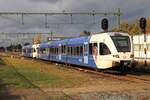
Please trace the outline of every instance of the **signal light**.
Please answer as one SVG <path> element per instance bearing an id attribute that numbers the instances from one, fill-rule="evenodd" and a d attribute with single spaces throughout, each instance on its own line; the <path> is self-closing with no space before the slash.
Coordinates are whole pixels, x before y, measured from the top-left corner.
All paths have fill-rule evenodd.
<path id="1" fill-rule="evenodd" d="M 141 19 L 140 17 L 140 28 L 143 30 L 147 29 L 146 28 L 147 23 L 146 18 L 142 17 Z"/>
<path id="2" fill-rule="evenodd" d="M 104 31 L 108 31 L 108 20 L 109 19 L 106 18 L 102 19 L 101 23 L 101 27 Z"/>

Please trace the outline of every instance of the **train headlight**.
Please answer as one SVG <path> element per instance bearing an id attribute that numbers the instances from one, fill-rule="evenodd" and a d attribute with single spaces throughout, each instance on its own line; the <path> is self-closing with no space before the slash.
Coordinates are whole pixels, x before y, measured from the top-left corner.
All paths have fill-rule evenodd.
<path id="1" fill-rule="evenodd" d="M 130 58 L 134 58 L 134 54 L 132 54 L 131 53 Z"/>
<path id="2" fill-rule="evenodd" d="M 113 57 L 118 58 L 120 58 L 119 55 L 113 55 Z"/>

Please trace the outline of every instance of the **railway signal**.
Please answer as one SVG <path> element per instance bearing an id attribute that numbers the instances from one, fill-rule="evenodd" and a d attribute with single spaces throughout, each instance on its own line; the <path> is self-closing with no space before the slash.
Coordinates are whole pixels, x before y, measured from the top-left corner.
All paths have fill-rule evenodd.
<path id="1" fill-rule="evenodd" d="M 106 33 L 108 30 L 108 25 L 109 23 L 107 18 L 103 18 L 101 22 L 101 27 Z"/>
<path id="2" fill-rule="evenodd" d="M 144 46 L 145 44 L 144 48 L 144 52 L 146 56 L 145 59 L 145 66 L 147 66 L 147 60 L 146 62 L 147 56 L 147 50 L 146 37 L 146 30 L 147 22 L 146 18 L 142 17 L 142 19 L 141 17 L 139 21 L 140 23 L 139 22 L 141 30 L 144 35 Z"/>
<path id="3" fill-rule="evenodd" d="M 140 28 L 143 30 L 141 31 L 145 33 L 145 31 L 147 24 L 146 18 L 142 17 L 140 20 Z"/>

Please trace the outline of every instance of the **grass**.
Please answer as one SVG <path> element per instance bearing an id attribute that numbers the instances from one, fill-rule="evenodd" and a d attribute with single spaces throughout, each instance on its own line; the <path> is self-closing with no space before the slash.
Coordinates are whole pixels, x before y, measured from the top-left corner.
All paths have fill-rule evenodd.
<path id="1" fill-rule="evenodd" d="M 6 57 L 5 58 L 1 58 L 0 63 L 0 84 L 4 84 L 7 86 L 9 86 L 19 88 L 38 88 L 36 87 L 45 88 L 64 88 L 77 87 L 84 83 L 85 81 L 89 81 L 88 80 L 85 76 L 78 74 L 78 72 L 74 72 L 74 71 L 59 67 L 53 64 L 47 64 L 43 62 L 36 61 L 30 60 L 18 59 Z"/>

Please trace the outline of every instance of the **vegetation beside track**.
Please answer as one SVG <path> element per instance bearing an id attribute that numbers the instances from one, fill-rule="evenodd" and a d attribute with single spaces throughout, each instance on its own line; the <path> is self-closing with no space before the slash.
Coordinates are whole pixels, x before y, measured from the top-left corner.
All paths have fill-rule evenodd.
<path id="1" fill-rule="evenodd" d="M 134 82 L 123 80 L 119 80 L 118 78 L 108 77 L 105 76 L 100 74 L 89 73 L 85 70 L 83 71 L 75 70 L 71 68 L 61 67 L 64 65 L 59 65 L 55 63 L 51 63 L 47 61 L 36 60 L 30 59 L 22 58 L 18 56 L 14 56 L 7 54 L 9 55 L 0 56 L 0 100 L 54 100 L 69 100 L 73 98 L 78 98 L 76 99 L 91 97 L 98 97 L 102 95 L 108 97 L 108 93 L 112 98 L 114 92 L 117 93 L 118 98 L 120 98 L 120 94 L 120 93 L 125 94 L 127 98 L 133 97 L 140 98 L 143 96 L 143 92 L 145 97 L 150 98 L 149 95 L 149 91 L 150 84 L 145 83 L 141 81 L 142 82 Z M 149 74 L 144 74 L 136 77 L 144 77 L 147 79 L 149 78 Z M 115 76 L 118 77 L 125 77 L 123 76 Z M 16 99 L 11 99 L 14 98 Z M 17 99 L 20 98 L 22 99 Z"/>
<path id="2" fill-rule="evenodd" d="M 8 84 L 6 85 L 11 86 L 18 88 L 20 87 L 23 88 L 36 88 L 37 86 L 40 87 L 45 88 L 43 87 L 57 88 L 57 87 L 61 88 L 74 87 L 78 86 L 87 80 L 84 76 L 72 71 L 68 69 L 64 70 L 60 70 L 61 67 L 54 64 L 48 64 L 41 62 L 35 61 L 31 59 L 32 60 L 18 59 L 13 59 L 9 57 L 2 57 L 0 61 L 0 78 L 2 82 L 0 83 L 4 84 Z"/>

